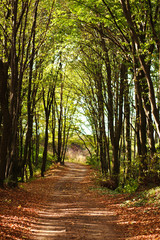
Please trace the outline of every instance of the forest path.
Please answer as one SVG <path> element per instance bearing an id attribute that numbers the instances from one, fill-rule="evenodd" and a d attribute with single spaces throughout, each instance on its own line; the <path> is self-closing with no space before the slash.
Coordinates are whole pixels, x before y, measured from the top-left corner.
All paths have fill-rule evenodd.
<path id="1" fill-rule="evenodd" d="M 99 199 L 97 195 L 92 193 L 88 188 L 90 183 L 89 172 L 89 167 L 80 164 L 72 163 L 65 163 L 65 166 L 62 170 L 50 175 L 43 179 L 39 180 L 39 184 L 41 184 L 41 192 L 46 202 L 42 204 L 39 212 L 39 216 L 32 225 L 32 239 L 42 239 L 69 240 L 73 239 L 80 240 L 113 240 L 124 239 L 120 233 L 118 225 L 116 224 L 117 220 L 116 214 L 105 207 L 103 203 Z M 35 185 L 35 192 L 36 190 L 36 183 Z"/>

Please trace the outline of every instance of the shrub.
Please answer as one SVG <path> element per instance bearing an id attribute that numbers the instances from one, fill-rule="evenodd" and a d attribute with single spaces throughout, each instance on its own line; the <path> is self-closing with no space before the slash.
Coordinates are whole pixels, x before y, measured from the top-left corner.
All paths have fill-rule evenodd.
<path id="1" fill-rule="evenodd" d="M 139 185 L 138 180 L 133 178 L 131 178 L 127 180 L 126 181 L 124 185 L 121 184 L 116 190 L 116 191 L 126 193 L 132 193 L 136 191 L 138 189 Z"/>
<path id="2" fill-rule="evenodd" d="M 92 155 L 92 157 L 88 156 L 86 162 L 86 164 L 92 166 L 94 168 L 99 168 L 100 165 L 99 160 L 98 160 L 96 155 Z"/>

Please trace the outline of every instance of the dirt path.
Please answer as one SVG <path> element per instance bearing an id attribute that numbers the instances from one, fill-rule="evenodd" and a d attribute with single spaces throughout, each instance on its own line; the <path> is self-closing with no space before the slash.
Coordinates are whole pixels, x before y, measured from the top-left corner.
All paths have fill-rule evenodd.
<path id="1" fill-rule="evenodd" d="M 58 176 L 59 173 L 49 176 L 43 180 L 43 184 L 41 186 L 41 192 L 47 200 L 45 204 L 46 205 L 42 204 L 38 219 L 35 219 L 35 223 L 32 224 L 32 239 L 42 239 L 69 240 L 73 239 L 80 240 L 95 240 L 113 240 L 124 239 L 120 233 L 118 225 L 116 225 L 117 218 L 115 213 L 108 210 L 109 207 L 106 209 L 96 196 L 88 190 L 89 179 L 88 175 L 89 171 L 89 167 L 78 164 L 72 163 L 66 163 L 66 167 L 65 167 L 63 172 L 63 176 Z"/>

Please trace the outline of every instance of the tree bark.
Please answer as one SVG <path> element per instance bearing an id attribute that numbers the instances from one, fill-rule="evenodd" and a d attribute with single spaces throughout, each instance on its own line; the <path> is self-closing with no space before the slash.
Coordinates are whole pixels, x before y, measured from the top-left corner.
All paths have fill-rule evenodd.
<path id="1" fill-rule="evenodd" d="M 52 142 L 53 156 L 57 155 L 57 151 L 55 141 L 55 137 L 56 123 L 56 119 L 55 106 L 55 102 L 52 106 Z M 55 96 L 52 97 L 55 99 Z"/>
<path id="2" fill-rule="evenodd" d="M 147 161 L 146 163 L 147 155 L 147 149 L 146 145 L 147 141 L 146 134 L 147 131 L 146 126 L 146 117 L 142 101 L 142 91 L 140 83 L 141 83 L 142 77 L 141 73 L 139 71 L 137 75 L 135 69 L 135 88 L 137 100 L 137 105 L 136 105 L 138 116 L 138 137 L 139 135 L 138 142 L 138 152 L 140 160 L 139 167 L 139 171 L 140 179 L 143 181 L 145 170 L 147 170 Z"/>
<path id="3" fill-rule="evenodd" d="M 36 139 L 35 140 L 36 144 L 35 142 L 36 147 L 35 160 L 35 164 L 37 167 L 38 163 L 39 151 L 39 137 L 40 139 L 39 134 L 39 118 L 37 113 L 35 113 L 35 117 L 36 131 Z"/>
<path id="4" fill-rule="evenodd" d="M 105 125 L 104 108 L 103 90 L 102 84 L 103 78 L 101 71 L 102 71 L 101 66 L 98 66 L 98 65 L 94 68 L 96 69 L 95 80 L 97 90 L 98 108 L 98 127 L 99 137 L 100 155 L 100 159 L 102 171 L 103 174 L 106 175 L 108 171 L 108 165 L 106 157 L 106 151 L 107 153 L 106 144 L 106 138 Z"/>
<path id="5" fill-rule="evenodd" d="M 63 83 L 61 83 L 61 87 L 60 100 L 60 109 L 58 121 L 58 143 L 57 156 L 57 160 L 60 164 L 62 160 L 62 153 L 61 155 L 62 151 L 62 127 L 63 121 L 62 123 L 63 119 Z"/>
<path id="6" fill-rule="evenodd" d="M 47 157 L 48 143 L 48 130 L 49 120 L 51 109 L 51 107 L 53 103 L 53 98 L 55 90 L 55 86 L 51 86 L 48 90 L 47 96 L 47 100 L 45 100 L 45 91 L 43 88 L 43 101 L 45 113 L 46 124 L 45 131 L 45 140 L 44 145 L 43 156 L 41 170 L 41 176 L 44 177 L 44 174 L 46 166 Z"/>
<path id="7" fill-rule="evenodd" d="M 142 52 L 142 54 L 140 53 L 141 51 L 140 43 L 145 43 L 143 42 L 145 41 L 140 38 L 140 34 L 137 34 L 136 29 L 138 32 L 138 30 L 135 25 L 133 19 L 131 15 L 131 9 L 129 1 L 127 0 L 127 2 L 124 0 L 120 0 L 122 7 L 123 11 L 129 26 L 132 34 L 132 39 L 134 43 L 135 47 L 135 50 L 138 56 L 138 59 L 142 69 L 145 75 L 146 80 L 148 85 L 149 99 L 151 106 L 153 116 L 154 116 L 156 128 L 160 139 L 160 124 L 158 108 L 156 104 L 154 86 L 153 88 L 153 84 L 150 73 L 150 66 L 149 68 L 145 60 L 145 58 L 146 57 Z M 153 48 L 151 44 L 150 48 L 150 52 L 153 52 Z M 144 37 L 142 38 L 144 39 Z"/>
<path id="8" fill-rule="evenodd" d="M 46 122 L 45 137 L 44 147 L 43 154 L 42 163 L 41 172 L 41 176 L 44 177 L 44 174 L 46 166 L 47 156 L 48 142 L 48 128 L 49 118 L 50 117 L 46 116 Z"/>
<path id="9" fill-rule="evenodd" d="M 11 119 L 9 111 L 8 94 L 7 84 L 8 82 L 8 63 L 3 63 L 0 59 L 0 103 L 2 116 L 3 124 L 2 131 L 2 135 L 0 145 L 0 187 L 3 187 L 4 182 L 5 178 L 6 168 L 8 152 L 9 143 L 11 128 Z"/>
<path id="10" fill-rule="evenodd" d="M 125 72 L 126 77 L 125 75 L 124 88 L 124 103 L 125 119 L 125 128 L 126 128 L 125 132 L 126 144 L 126 148 L 127 154 L 126 152 L 127 166 L 127 178 L 130 178 L 131 174 L 131 139 L 130 122 L 130 110 L 129 93 L 129 86 L 128 82 L 127 69 L 125 70 L 126 74 Z"/>
<path id="11" fill-rule="evenodd" d="M 114 160 L 113 173 L 116 185 L 117 187 L 119 183 L 120 166 L 119 151 L 119 144 L 120 138 L 122 131 L 122 115 L 123 103 L 124 87 L 124 83 L 126 76 L 126 68 L 124 63 L 121 64 L 120 82 L 119 97 L 118 104 L 119 108 L 118 118 L 116 123 L 115 124 L 114 142 L 113 143 L 113 152 Z"/>
<path id="12" fill-rule="evenodd" d="M 118 187 L 119 181 L 120 166 L 119 153 L 119 142 L 121 134 L 122 128 L 122 115 L 123 103 L 124 85 L 124 81 L 126 76 L 126 72 L 124 63 L 121 64 L 120 84 L 119 91 L 118 100 L 117 98 L 118 103 L 117 105 L 118 109 L 116 110 L 118 114 L 117 115 L 119 116 L 116 116 L 117 121 L 115 121 L 115 128 L 114 126 L 114 122 L 113 101 L 112 82 L 111 68 L 108 50 L 105 44 L 105 42 L 103 36 L 101 37 L 102 47 L 105 54 L 105 62 L 107 74 L 107 81 L 108 101 L 107 107 L 108 111 L 108 118 L 109 124 L 108 124 L 110 135 L 113 153 L 113 175 L 116 187 Z"/>

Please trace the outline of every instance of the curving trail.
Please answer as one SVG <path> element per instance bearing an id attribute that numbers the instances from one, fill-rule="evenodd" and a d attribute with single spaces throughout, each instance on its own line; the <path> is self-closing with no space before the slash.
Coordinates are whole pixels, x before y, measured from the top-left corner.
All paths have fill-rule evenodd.
<path id="1" fill-rule="evenodd" d="M 100 199 L 88 190 L 89 180 L 89 168 L 86 166 L 74 163 L 66 163 L 63 171 L 47 177 L 43 179 L 43 183 L 41 187 L 42 192 L 46 201 L 46 204 L 41 206 L 38 219 L 32 225 L 32 239 L 37 239 L 44 240 L 42 239 L 65 240 L 73 240 L 71 239 L 80 240 L 113 240 L 124 239 L 121 234 L 120 230 L 117 224 L 116 225 L 117 218 L 114 212 L 108 211 L 109 207 L 107 208 L 98 200 Z"/>

